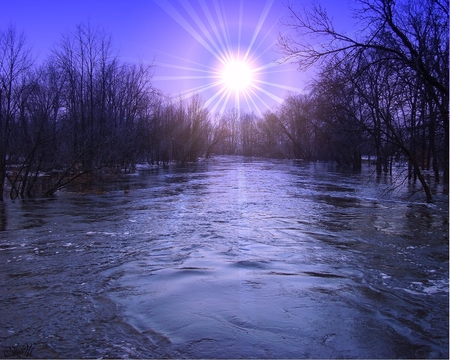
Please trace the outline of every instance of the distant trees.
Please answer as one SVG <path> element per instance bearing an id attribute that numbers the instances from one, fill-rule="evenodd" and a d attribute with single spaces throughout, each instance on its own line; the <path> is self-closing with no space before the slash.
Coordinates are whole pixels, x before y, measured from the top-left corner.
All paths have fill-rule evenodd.
<path id="1" fill-rule="evenodd" d="M 279 121 L 277 114 L 271 111 L 267 111 L 263 116 L 264 117 L 257 122 L 257 131 L 259 135 L 259 140 L 257 148 L 257 153 L 261 156 L 275 158 L 280 158 L 289 157 L 288 151 L 286 149 L 286 138 L 282 131 L 282 129 L 279 125 L 278 121 Z"/>

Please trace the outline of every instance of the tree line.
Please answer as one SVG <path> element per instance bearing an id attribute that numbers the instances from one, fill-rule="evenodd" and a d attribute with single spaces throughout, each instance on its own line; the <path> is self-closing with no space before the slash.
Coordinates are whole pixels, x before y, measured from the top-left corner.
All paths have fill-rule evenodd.
<path id="1" fill-rule="evenodd" d="M 89 24 L 80 24 L 74 30 L 63 35 L 44 64 L 36 66 L 24 35 L 11 26 L 0 31 L 0 200 L 8 193 L 11 198 L 33 196 L 45 176 L 45 194 L 50 195 L 72 182 L 134 171 L 136 164 L 143 161 L 163 166 L 171 162 L 187 163 L 214 154 L 236 154 L 254 156 L 332 161 L 360 170 L 362 154 L 372 156 L 377 174 L 392 173 L 392 165 L 399 160 L 408 164 L 407 177 L 420 182 L 429 201 L 433 197 L 424 172 L 430 170 L 434 175 L 434 180 L 448 184 L 448 60 L 448 0 L 359 0 L 358 17 L 364 29 L 356 39 L 337 31 L 323 8 L 317 5 L 299 10 L 288 4 L 289 15 L 282 24 L 294 30 L 279 38 L 279 50 L 303 69 L 315 64 L 319 72 L 306 93 L 289 95 L 282 104 L 260 116 L 231 109 L 222 114 L 211 114 L 198 95 L 188 100 L 171 99 L 158 91 L 152 84 L 153 64 L 132 64 L 121 62 L 114 53 L 110 35 Z"/>
<path id="2" fill-rule="evenodd" d="M 0 197 L 2 201 L 7 190 L 11 198 L 33 196 L 39 179 L 46 174 L 46 194 L 49 195 L 79 179 L 132 171 L 138 161 L 163 164 L 173 161 L 194 161 L 205 152 L 212 130 L 208 115 L 197 96 L 189 104 L 171 101 L 158 93 L 151 83 L 153 64 L 132 64 L 120 62 L 112 50 L 111 37 L 99 29 L 87 24 L 79 24 L 75 30 L 63 35 L 49 58 L 41 65 L 35 66 L 31 51 L 26 44 L 24 35 L 11 26 L 0 32 Z"/>

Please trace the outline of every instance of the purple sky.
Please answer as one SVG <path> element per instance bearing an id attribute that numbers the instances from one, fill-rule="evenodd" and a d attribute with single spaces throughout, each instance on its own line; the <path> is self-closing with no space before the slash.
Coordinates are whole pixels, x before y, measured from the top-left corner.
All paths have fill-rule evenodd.
<path id="1" fill-rule="evenodd" d="M 113 36 L 113 44 L 122 60 L 128 62 L 155 62 L 154 86 L 166 93 L 175 97 L 198 93 L 211 110 L 217 113 L 232 107 L 239 107 L 245 111 L 253 111 L 258 115 L 275 106 L 291 92 L 304 90 L 309 75 L 297 71 L 295 65 L 289 64 L 270 66 L 282 56 L 274 50 L 278 31 L 285 31 L 279 27 L 279 18 L 286 14 L 285 1 L 278 0 L 71 0 L 0 0 L 0 28 L 12 23 L 24 33 L 39 62 L 46 58 L 63 33 L 74 30 L 78 23 L 89 22 L 104 29 Z M 213 85 L 218 81 L 217 74 L 223 67 L 222 63 L 228 48 L 236 58 L 239 52 L 241 59 L 250 48 L 247 58 L 253 69 L 259 69 L 254 76 L 257 81 L 247 95 L 241 94 L 237 103 L 234 91 L 228 96 L 222 85 Z M 348 24 L 347 0 L 322 0 L 323 4 L 338 24 Z M 292 1 L 300 5 L 302 1 Z"/>

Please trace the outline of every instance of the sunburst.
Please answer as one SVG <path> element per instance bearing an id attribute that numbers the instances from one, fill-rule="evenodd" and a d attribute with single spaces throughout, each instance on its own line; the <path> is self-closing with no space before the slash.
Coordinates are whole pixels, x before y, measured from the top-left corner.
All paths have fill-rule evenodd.
<path id="1" fill-rule="evenodd" d="M 245 62 L 237 60 L 232 60 L 227 63 L 224 67 L 222 71 L 222 76 L 223 84 L 229 89 L 236 92 L 245 91 L 248 87 L 252 85 L 252 74 L 253 72 L 250 66 Z"/>
<path id="2" fill-rule="evenodd" d="M 164 63 L 158 65 L 173 69 L 173 73 L 168 76 L 155 76 L 154 81 L 189 81 L 196 82 L 201 80 L 203 85 L 192 86 L 178 94 L 183 98 L 188 98 L 196 94 L 207 94 L 204 105 L 209 108 L 212 113 L 223 113 L 227 108 L 234 107 L 240 111 L 244 107 L 261 115 L 264 110 L 272 108 L 269 103 L 282 103 L 283 100 L 274 89 L 281 89 L 293 92 L 302 92 L 299 88 L 268 80 L 266 75 L 286 71 L 286 69 L 280 69 L 280 61 L 272 60 L 264 62 L 264 55 L 274 47 L 274 42 L 267 44 L 267 37 L 274 29 L 277 24 L 273 23 L 266 31 L 262 30 L 273 4 L 274 0 L 267 0 L 264 5 L 255 27 L 251 31 L 252 35 L 244 40 L 243 34 L 244 16 L 244 1 L 240 0 L 237 36 L 232 39 L 223 4 L 217 0 L 213 0 L 207 4 L 205 0 L 197 0 L 194 7 L 194 0 L 181 0 L 176 8 L 169 0 L 154 0 L 157 4 L 192 36 L 215 60 L 215 65 L 212 66 L 175 55 L 169 55 L 184 65 Z M 185 75 L 173 75 L 176 69 L 184 71 Z"/>

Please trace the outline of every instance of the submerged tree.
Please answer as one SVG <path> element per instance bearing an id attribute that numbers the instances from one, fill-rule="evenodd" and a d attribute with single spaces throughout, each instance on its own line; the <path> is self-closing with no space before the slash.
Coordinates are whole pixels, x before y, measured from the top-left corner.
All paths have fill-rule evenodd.
<path id="1" fill-rule="evenodd" d="M 64 93 L 64 104 L 66 111 L 66 122 L 70 123 L 73 128 L 71 141 L 74 157 L 79 157 L 79 162 L 83 170 L 87 172 L 92 170 L 95 166 L 97 161 L 97 152 L 104 143 L 104 138 L 98 137 L 105 126 L 104 122 L 111 119 L 105 118 L 105 103 L 107 99 L 107 94 L 113 73 L 116 69 L 115 59 L 111 53 L 111 41 L 109 36 L 88 24 L 79 24 L 74 31 L 63 35 L 62 39 L 54 51 L 54 62 L 65 78 Z"/>
<path id="2" fill-rule="evenodd" d="M 381 160 L 384 156 L 380 140 L 383 135 L 383 142 L 394 144 L 410 162 L 414 176 L 418 177 L 422 184 L 428 200 L 431 201 L 431 195 L 421 169 L 426 162 L 422 161 L 423 151 L 417 151 L 426 149 L 426 157 L 430 158 L 436 175 L 435 179 L 439 182 L 439 168 L 443 173 L 444 180 L 448 185 L 448 145 L 449 139 L 448 120 L 448 77 L 449 49 L 448 26 L 448 1 L 432 0 L 421 1 L 417 0 L 358 0 L 357 16 L 364 29 L 359 37 L 353 37 L 337 30 L 323 8 L 317 5 L 299 12 L 289 5 L 289 17 L 284 24 L 294 30 L 294 36 L 287 35 L 279 37 L 280 50 L 290 59 L 298 64 L 300 69 L 304 69 L 314 64 L 331 65 L 339 72 L 344 68 L 352 70 L 346 74 L 354 89 L 369 108 L 368 114 L 372 116 L 371 123 L 375 125 L 371 130 Z"/>
<path id="3" fill-rule="evenodd" d="M 151 103 L 154 91 L 151 85 L 152 65 L 120 63 L 113 53 L 110 36 L 89 24 L 79 24 L 75 31 L 65 34 L 60 42 L 54 50 L 54 56 L 49 60 L 64 81 L 60 93 L 62 115 L 60 121 L 60 127 L 64 129 L 65 144 L 61 144 L 59 166 L 63 170 L 56 183 L 46 192 L 50 194 L 79 177 L 94 173 L 98 176 L 100 170 L 108 168 L 110 172 L 114 169 L 122 169 L 126 172 L 134 169 L 137 159 L 143 154 L 145 145 L 140 132 L 146 130 L 145 122 L 149 121 L 148 109 Z"/>
<path id="4" fill-rule="evenodd" d="M 10 198 L 32 196 L 35 185 L 41 172 L 48 172 L 60 167 L 61 157 L 61 140 L 62 130 L 60 120 L 62 79 L 60 75 L 52 65 L 47 63 L 41 66 L 28 76 L 29 85 L 27 93 L 20 105 L 20 110 L 18 119 L 19 123 L 11 134 L 10 141 L 14 156 L 10 159 L 16 163 L 14 171 L 8 177 L 10 184 Z"/>
<path id="5" fill-rule="evenodd" d="M 28 76 L 33 64 L 33 60 L 31 56 L 31 50 L 26 46 L 25 36 L 17 31 L 15 27 L 10 26 L 4 30 L 0 30 L 0 200 L 3 200 L 3 196 L 7 174 L 7 166 L 14 158 L 11 147 L 11 135 L 18 125 L 18 120 L 20 115 L 21 105 L 24 104 L 29 93 L 30 82 Z"/>

